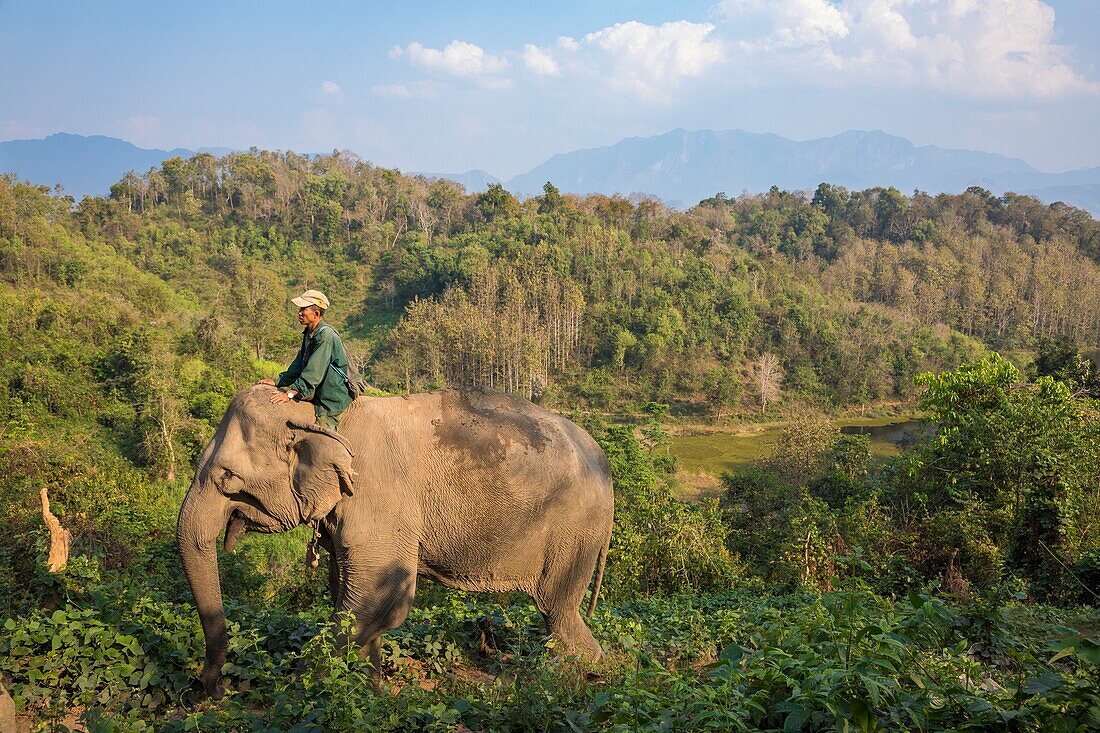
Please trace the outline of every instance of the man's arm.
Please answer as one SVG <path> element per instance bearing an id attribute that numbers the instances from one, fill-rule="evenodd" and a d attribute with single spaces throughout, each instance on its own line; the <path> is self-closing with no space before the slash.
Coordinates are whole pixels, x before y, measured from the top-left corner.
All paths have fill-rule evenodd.
<path id="1" fill-rule="evenodd" d="M 281 373 L 275 383 L 275 386 L 281 389 L 285 388 L 293 384 L 295 380 L 299 378 L 303 368 L 302 359 L 305 342 L 303 338 L 303 345 L 299 350 L 295 358 L 290 365 L 287 370 Z"/>
<path id="2" fill-rule="evenodd" d="M 301 368 L 300 373 L 287 387 L 297 392 L 299 399 L 308 401 L 313 397 L 316 390 L 325 377 L 332 357 L 334 347 L 332 335 L 327 333 L 320 336 L 313 352 L 310 356 L 307 363 Z"/>

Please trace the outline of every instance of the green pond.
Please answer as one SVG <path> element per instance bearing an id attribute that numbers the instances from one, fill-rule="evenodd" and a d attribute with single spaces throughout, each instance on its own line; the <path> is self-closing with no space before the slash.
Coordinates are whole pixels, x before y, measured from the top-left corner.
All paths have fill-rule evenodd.
<path id="1" fill-rule="evenodd" d="M 783 428 L 780 424 L 755 432 L 715 432 L 702 434 L 673 436 L 669 451 L 677 457 L 680 469 L 692 473 L 706 473 L 718 475 L 739 466 L 771 457 Z M 845 434 L 869 434 L 872 455 L 882 458 L 896 455 L 902 447 L 912 443 L 927 427 L 916 418 L 849 418 L 835 421 Z"/>

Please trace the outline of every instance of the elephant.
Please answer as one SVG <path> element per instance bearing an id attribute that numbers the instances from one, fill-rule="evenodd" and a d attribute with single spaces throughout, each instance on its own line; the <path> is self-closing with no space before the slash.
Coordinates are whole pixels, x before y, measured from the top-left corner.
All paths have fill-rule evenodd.
<path id="1" fill-rule="evenodd" d="M 330 556 L 328 578 L 335 613 L 353 614 L 353 640 L 372 661 L 377 685 L 382 632 L 401 626 L 412 604 L 418 576 L 426 576 L 452 588 L 470 591 L 524 591 L 532 597 L 549 631 L 570 652 L 597 660 L 603 651 L 578 611 L 594 575 L 588 615 L 594 610 L 604 572 L 613 523 L 614 499 L 609 463 L 598 443 L 578 425 L 519 396 L 480 389 L 450 389 L 392 397 L 359 397 L 346 409 L 338 433 L 315 423 L 312 404 L 296 402 L 271 404 L 273 388 L 259 383 L 237 394 L 200 458 L 177 520 L 177 543 L 205 636 L 206 656 L 200 679 L 207 695 L 218 700 L 227 639 L 216 546 L 222 532 L 227 552 L 245 532 L 276 533 L 310 522 Z"/>

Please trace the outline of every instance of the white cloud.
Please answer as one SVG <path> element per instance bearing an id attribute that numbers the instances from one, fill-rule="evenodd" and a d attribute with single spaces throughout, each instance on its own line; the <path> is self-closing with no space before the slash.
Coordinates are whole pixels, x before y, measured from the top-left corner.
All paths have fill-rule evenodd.
<path id="1" fill-rule="evenodd" d="M 392 84 L 390 85 L 376 85 L 372 87 L 372 92 L 379 96 L 392 97 L 406 99 L 412 98 L 413 95 L 410 89 L 404 84 Z"/>
<path id="2" fill-rule="evenodd" d="M 406 99 L 431 99 L 440 95 L 439 85 L 426 81 L 417 81 L 406 84 L 374 85 L 370 91 L 379 96 Z"/>
<path id="3" fill-rule="evenodd" d="M 25 139 L 42 137 L 44 133 L 41 127 L 17 121 L 0 122 L 0 140 Z"/>
<path id="4" fill-rule="evenodd" d="M 159 117 L 150 115 L 151 116 L 136 116 L 128 118 L 123 124 L 124 135 L 127 140 L 139 146 L 148 147 L 154 147 L 162 142 L 164 136 L 162 126 Z"/>
<path id="5" fill-rule="evenodd" d="M 417 42 L 412 42 L 406 48 L 394 47 L 390 53 L 393 58 L 406 57 L 411 64 L 439 74 L 468 79 L 488 88 L 500 88 L 511 86 L 511 80 L 503 76 L 508 70 L 510 65 L 507 60 L 487 53 L 478 45 L 455 40 L 442 49 L 428 48 Z"/>
<path id="6" fill-rule="evenodd" d="M 526 68 L 533 73 L 545 76 L 557 76 L 561 74 L 560 69 L 557 63 L 551 55 L 532 44 L 525 44 L 524 48 L 523 57 Z"/>
<path id="7" fill-rule="evenodd" d="M 571 37 L 565 36 L 561 36 L 556 40 L 556 45 L 563 49 L 571 51 L 575 51 L 579 49 L 580 45 L 576 40 Z"/>
<path id="8" fill-rule="evenodd" d="M 580 41 L 568 36 L 559 36 L 551 46 L 541 47 L 529 43 L 524 45 L 522 56 L 525 68 L 535 75 L 570 79 L 578 77 L 632 96 L 654 102 L 669 102 L 672 93 L 683 79 L 698 76 L 719 63 L 724 58 L 724 47 L 714 33 L 716 27 L 712 24 L 682 20 L 654 26 L 630 20 L 586 34 Z"/>
<path id="9" fill-rule="evenodd" d="M 331 96 L 339 95 L 341 92 L 341 87 L 335 82 L 328 80 L 321 82 L 320 89 L 321 94 Z"/>
<path id="10" fill-rule="evenodd" d="M 845 37 L 849 31 L 843 15 L 835 5 L 827 0 L 781 0 L 777 2 L 766 0 L 726 0 L 718 6 L 719 13 L 725 18 L 730 30 L 734 33 L 747 31 L 751 34 L 754 24 L 758 34 L 762 26 L 771 32 L 752 41 L 766 48 L 797 47 L 827 43 L 834 39 Z"/>
<path id="11" fill-rule="evenodd" d="M 776 81 L 843 86 L 870 84 L 899 88 L 921 88 L 989 98 L 1048 97 L 1072 93 L 1100 91 L 1100 86 L 1073 70 L 1070 49 L 1055 42 L 1053 7 L 1038 0 L 752 0 L 723 0 L 715 9 L 720 20 L 720 33 L 729 47 L 731 65 L 743 71 L 746 79 L 772 83 Z"/>
<path id="12" fill-rule="evenodd" d="M 601 85 L 644 101 L 669 103 L 687 80 L 706 77 L 706 84 L 718 87 L 759 86 L 868 87 L 923 90 L 989 99 L 1040 98 L 1100 92 L 1100 85 L 1074 68 L 1071 49 L 1056 42 L 1054 9 L 1044 0 L 721 0 L 710 11 L 711 23 L 682 20 L 655 25 L 630 21 L 599 29 L 576 39 L 563 35 L 547 47 L 526 43 L 521 51 L 494 56 L 476 45 L 456 40 L 439 50 L 415 42 L 392 49 L 391 56 L 438 75 L 467 80 L 489 89 L 513 86 L 508 58 L 522 58 L 524 68 L 533 75 L 561 78 L 564 84 Z M 374 87 L 375 94 L 408 98 L 427 95 L 415 92 L 410 84 Z"/>
<path id="13" fill-rule="evenodd" d="M 602 77 L 614 87 L 651 101 L 667 101 L 671 90 L 683 79 L 698 76 L 720 63 L 726 54 L 721 41 L 714 36 L 715 25 L 680 21 L 666 23 L 657 26 L 632 21 L 614 25 L 586 35 L 580 43 L 567 39 L 559 39 L 559 45 L 566 49 L 572 48 L 577 57 L 575 62 L 579 67 Z"/>

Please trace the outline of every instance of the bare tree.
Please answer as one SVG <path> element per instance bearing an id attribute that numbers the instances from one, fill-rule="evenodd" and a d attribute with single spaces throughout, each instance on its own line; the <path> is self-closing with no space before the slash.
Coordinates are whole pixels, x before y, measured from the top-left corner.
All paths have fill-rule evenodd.
<path id="1" fill-rule="evenodd" d="M 754 380 L 761 405 L 762 412 L 766 412 L 767 404 L 780 396 L 783 374 L 778 357 L 770 352 L 765 351 L 760 356 L 758 360 L 753 363 Z"/>

